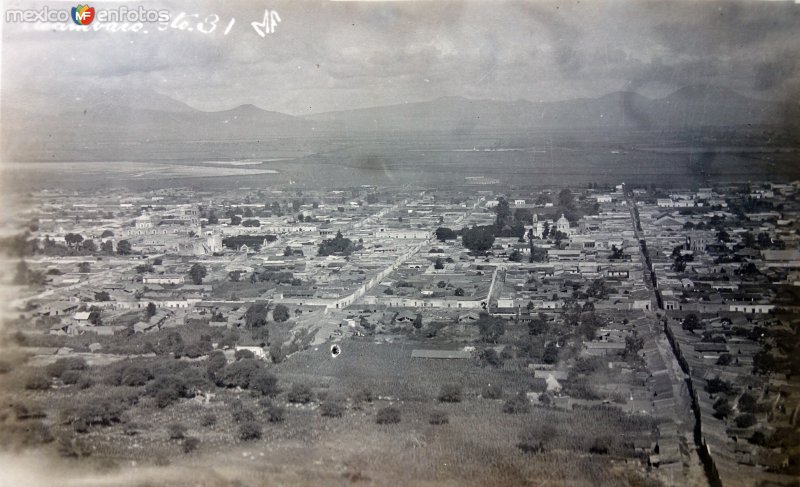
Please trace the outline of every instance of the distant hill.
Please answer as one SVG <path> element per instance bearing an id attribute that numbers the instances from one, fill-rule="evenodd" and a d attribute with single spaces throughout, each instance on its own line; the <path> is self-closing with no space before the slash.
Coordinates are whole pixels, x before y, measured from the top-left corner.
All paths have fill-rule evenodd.
<path id="1" fill-rule="evenodd" d="M 664 98 L 653 100 L 631 92 L 618 92 L 599 97 L 552 102 L 474 100 L 458 97 L 446 97 L 426 102 L 323 113 L 304 117 L 312 121 L 335 124 L 353 132 L 408 131 L 442 132 L 459 134 L 490 131 L 511 132 L 529 129 L 587 129 L 610 128 L 648 129 L 660 127 L 685 128 L 697 127 L 775 124 L 780 122 L 784 104 L 747 98 L 731 90 L 700 86 L 685 87 Z"/>

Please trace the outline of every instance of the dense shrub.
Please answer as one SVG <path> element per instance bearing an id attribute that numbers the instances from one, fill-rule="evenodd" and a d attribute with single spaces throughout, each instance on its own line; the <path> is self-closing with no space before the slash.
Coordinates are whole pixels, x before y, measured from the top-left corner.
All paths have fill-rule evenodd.
<path id="1" fill-rule="evenodd" d="M 390 424 L 399 423 L 401 419 L 401 414 L 400 410 L 395 407 L 387 406 L 377 411 L 376 418 L 376 424 Z"/>
<path id="2" fill-rule="evenodd" d="M 311 402 L 313 398 L 313 393 L 310 387 L 304 384 L 293 384 L 287 396 L 288 401 L 292 403 L 298 403 L 305 404 Z"/>
<path id="3" fill-rule="evenodd" d="M 49 389 L 51 386 L 51 380 L 46 376 L 40 374 L 36 374 L 31 376 L 26 379 L 25 384 L 25 389 L 30 390 L 36 390 L 40 391 Z"/>
<path id="4" fill-rule="evenodd" d="M 251 378 L 261 367 L 261 363 L 254 359 L 243 359 L 226 366 L 222 372 L 221 377 L 222 386 L 231 387 L 237 387 L 246 388 L 249 386 Z"/>
<path id="5" fill-rule="evenodd" d="M 255 415 L 253 411 L 245 407 L 241 400 L 237 399 L 232 402 L 230 407 L 231 415 L 234 421 L 238 423 L 242 423 L 255 421 Z"/>
<path id="6" fill-rule="evenodd" d="M 215 414 L 211 413 L 207 413 L 202 416 L 200 420 L 200 425 L 204 427 L 209 427 L 215 425 L 217 422 L 217 418 Z"/>
<path id="7" fill-rule="evenodd" d="M 273 311 L 273 317 L 274 321 L 279 322 L 283 322 L 287 321 L 290 317 L 289 309 L 285 305 L 281 304 L 277 304 Z"/>
<path id="8" fill-rule="evenodd" d="M 254 353 L 252 351 L 245 349 L 239 349 L 234 353 L 234 357 L 238 362 L 238 360 L 247 359 L 254 359 L 255 357 Z"/>
<path id="9" fill-rule="evenodd" d="M 280 423 L 285 420 L 286 410 L 281 406 L 274 404 L 268 404 L 265 409 L 265 413 L 267 417 L 269 422 L 274 423 Z"/>
<path id="10" fill-rule="evenodd" d="M 753 426 L 758 423 L 755 415 L 749 413 L 745 413 L 736 417 L 734 421 L 739 428 L 748 428 Z"/>
<path id="11" fill-rule="evenodd" d="M 262 431 L 260 425 L 254 421 L 248 421 L 243 423 L 239 427 L 238 432 L 240 440 L 245 441 L 255 440 L 260 439 L 262 435 Z"/>
<path id="12" fill-rule="evenodd" d="M 359 402 L 366 402 L 370 403 L 374 401 L 375 397 L 372 391 L 368 387 L 364 387 L 357 392 L 354 397 L 354 401 Z"/>
<path id="13" fill-rule="evenodd" d="M 534 453 L 536 454 L 545 452 L 545 447 L 542 439 L 541 432 L 531 428 L 525 428 L 519 436 L 517 445 L 519 449 L 526 453 Z"/>
<path id="14" fill-rule="evenodd" d="M 506 401 L 503 406 L 503 412 L 510 414 L 520 414 L 527 413 L 531 410 L 531 405 L 525 392 L 521 391 L 520 392 Z"/>
<path id="15" fill-rule="evenodd" d="M 187 429 L 183 424 L 177 423 L 173 423 L 168 426 L 168 432 L 170 440 L 179 440 L 184 438 L 186 433 Z"/>
<path id="16" fill-rule="evenodd" d="M 276 395 L 280 392 L 277 385 L 278 379 L 272 374 L 263 369 L 260 369 L 252 374 L 249 383 L 249 388 L 260 393 L 264 396 L 272 396 Z"/>
<path id="17" fill-rule="evenodd" d="M 320 412 L 323 417 L 340 417 L 344 414 L 346 407 L 345 399 L 337 395 L 329 395 L 320 405 Z"/>
<path id="18" fill-rule="evenodd" d="M 487 399 L 501 399 L 503 396 L 503 390 L 501 386 L 497 384 L 490 384 L 482 391 L 482 396 Z"/>
<path id="19" fill-rule="evenodd" d="M 46 368 L 48 374 L 53 377 L 61 377 L 63 373 L 69 370 L 85 370 L 87 367 L 85 360 L 79 357 L 72 357 L 68 358 L 61 358 Z"/>
<path id="20" fill-rule="evenodd" d="M 81 371 L 77 370 L 66 370 L 61 375 L 61 379 L 64 384 L 69 385 L 77 384 L 83 376 Z"/>
<path id="21" fill-rule="evenodd" d="M 200 439 L 193 437 L 186 437 L 182 444 L 182 448 L 183 452 L 187 454 L 190 453 L 198 448 L 200 444 Z"/>
<path id="22" fill-rule="evenodd" d="M 433 425 L 441 425 L 449 423 L 449 419 L 447 413 L 442 411 L 433 411 L 430 416 L 429 423 Z"/>
<path id="23" fill-rule="evenodd" d="M 450 403 L 461 402 L 463 393 L 461 385 L 456 384 L 447 384 L 443 385 L 438 396 L 438 400 L 442 402 L 452 402 Z"/>

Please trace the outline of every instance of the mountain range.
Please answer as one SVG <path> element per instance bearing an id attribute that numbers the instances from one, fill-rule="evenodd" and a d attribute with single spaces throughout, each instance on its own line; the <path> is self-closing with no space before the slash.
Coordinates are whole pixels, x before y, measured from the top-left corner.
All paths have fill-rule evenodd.
<path id="1" fill-rule="evenodd" d="M 632 92 L 617 92 L 598 97 L 551 102 L 476 100 L 459 97 L 443 97 L 429 101 L 323 113 L 299 117 L 261 109 L 253 105 L 244 105 L 229 110 L 212 112 L 201 111 L 162 95 L 150 93 L 135 94 L 114 92 L 72 94 L 67 98 L 53 102 L 38 100 L 14 100 L 4 103 L 2 115 L 4 159 L 38 159 L 38 149 L 57 147 L 64 144 L 88 151 L 96 144 L 107 146 L 119 143 L 169 143 L 257 141 L 279 138 L 328 137 L 412 133 L 464 135 L 494 133 L 521 133 L 530 131 L 616 129 L 632 130 L 681 129 L 762 125 L 782 127 L 797 119 L 797 105 L 749 98 L 729 89 L 706 86 L 687 86 L 661 99 L 651 99 Z"/>

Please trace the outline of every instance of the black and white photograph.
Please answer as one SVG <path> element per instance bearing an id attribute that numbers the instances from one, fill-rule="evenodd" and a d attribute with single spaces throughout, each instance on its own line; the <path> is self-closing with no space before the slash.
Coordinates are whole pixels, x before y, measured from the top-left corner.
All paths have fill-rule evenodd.
<path id="1" fill-rule="evenodd" d="M 584 487 L 797 487 L 800 482 L 800 0 L 758 0 L 0 0 L 0 487 L 258 487 L 265 486 Z"/>

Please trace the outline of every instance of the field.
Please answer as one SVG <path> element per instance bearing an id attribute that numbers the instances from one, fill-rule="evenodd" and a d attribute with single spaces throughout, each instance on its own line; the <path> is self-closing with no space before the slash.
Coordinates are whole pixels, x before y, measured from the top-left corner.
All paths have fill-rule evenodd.
<path id="1" fill-rule="evenodd" d="M 625 436 L 652 429 L 652 420 L 601 407 L 568 411 L 536 406 L 524 414 L 504 414 L 504 399 L 481 398 L 481 392 L 489 383 L 502 386 L 506 399 L 521 389 L 534 391 L 538 386 L 529 373 L 482 367 L 471 360 L 430 360 L 409 358 L 415 342 L 381 343 L 363 338 L 341 341 L 342 354 L 332 359 L 326 346 L 299 352 L 267 369 L 279 378 L 280 393 L 268 402 L 286 408 L 284 422 L 270 423 L 266 401 L 246 391 L 219 388 L 206 404 L 203 398 L 185 399 L 165 408 L 158 408 L 149 397 L 143 396 L 123 414 L 123 420 L 106 427 L 92 427 L 88 433 L 75 435 L 62 418 L 78 402 L 97 402 L 107 398 L 141 395 L 142 388 L 105 385 L 101 380 L 105 369 L 92 373 L 102 382 L 79 392 L 72 386 L 59 386 L 46 391 L 25 391 L 5 402 L 23 401 L 31 410 L 42 409 L 55 437 L 71 433 L 80 444 L 73 448 L 90 450 L 89 462 L 116 473 L 135 461 L 142 476 L 146 466 L 164 465 L 164 457 L 172 460 L 163 473 L 189 466 L 195 473 L 207 470 L 207 458 L 214 456 L 216 468 L 209 478 L 240 480 L 245 486 L 264 478 L 301 485 L 342 484 L 361 479 L 375 485 L 423 484 L 428 482 L 449 485 L 629 485 L 645 480 L 645 471 Z M 242 442 L 238 437 L 238 426 L 232 405 L 241 400 L 241 407 L 252 412 L 264 431 L 261 440 Z M 169 439 L 168 428 L 178 422 L 188 427 L 186 435 L 200 440 L 198 450 L 184 454 L 181 441 Z M 345 398 L 346 407 L 342 417 L 322 417 L 318 406 L 330 395 Z M 290 404 L 286 397 L 293 384 L 310 385 L 316 399 L 308 404 Z M 436 399 L 443 384 L 463 385 L 463 400 L 443 404 Z M 399 408 L 401 419 L 399 424 L 375 424 L 376 411 L 386 406 Z M 525 433 L 545 447 L 542 453 L 525 453 L 518 446 Z M 3 390 L 20 390 L 16 371 L 3 375 Z M 446 414 L 447 424 L 433 425 L 429 421 L 434 410 Z M 366 401 L 358 395 L 365 388 L 372 392 L 373 401 Z M 204 425 L 203 418 L 210 413 L 216 416 L 216 424 Z M 589 451 L 599 442 L 608 450 L 601 453 Z"/>

